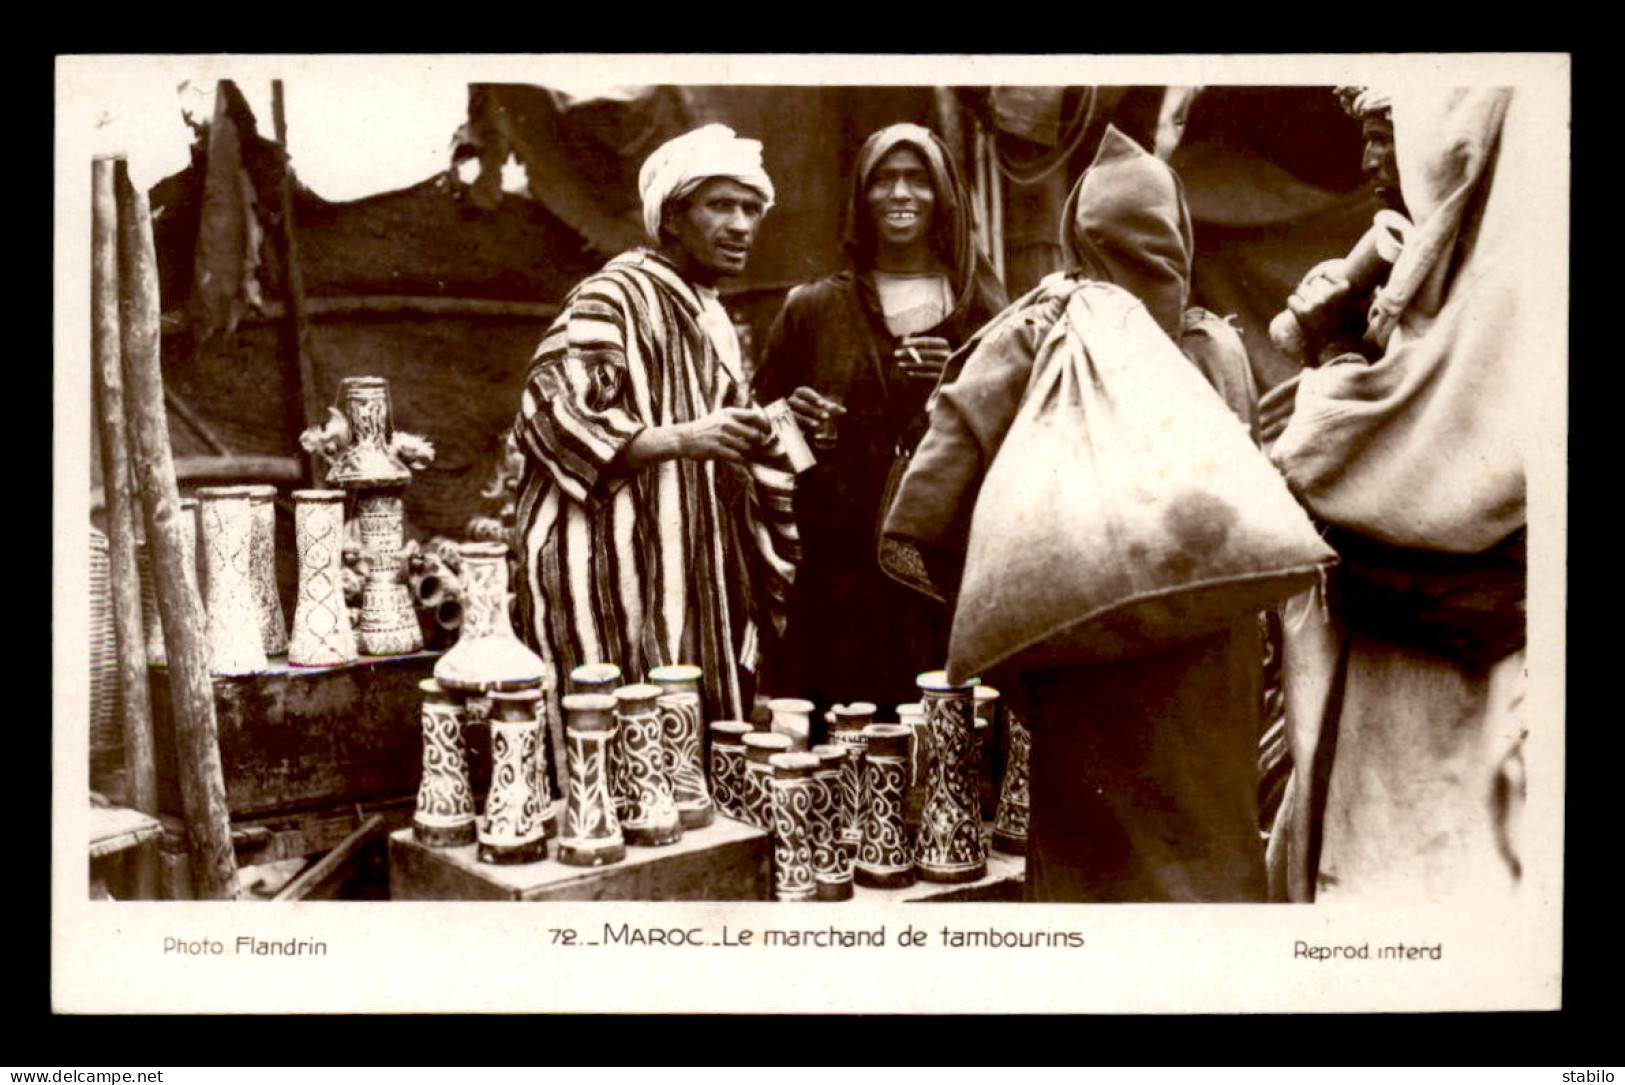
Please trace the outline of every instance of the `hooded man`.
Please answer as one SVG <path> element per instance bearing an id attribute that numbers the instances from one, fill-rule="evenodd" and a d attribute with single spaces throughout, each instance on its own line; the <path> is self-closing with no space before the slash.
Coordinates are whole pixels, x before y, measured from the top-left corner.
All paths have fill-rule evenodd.
<path id="1" fill-rule="evenodd" d="M 1258 829 L 1256 756 L 1260 717 L 1261 649 L 1256 613 L 1238 613 L 1232 627 L 1151 655 L 1022 674 L 1018 688 L 1003 685 L 1032 726 L 1031 783 L 1026 892 L 1034 901 L 1257 901 L 1265 898 L 1263 850 Z M 1192 228 L 1178 175 L 1114 127 L 1107 127 L 1096 157 L 1067 200 L 1062 243 L 1070 268 L 1051 276 L 980 332 L 957 371 L 947 373 L 932 406 L 930 426 L 888 516 L 886 533 L 918 547 L 937 584 L 951 594 L 958 581 L 981 483 L 1021 406 L 1040 346 L 1083 284 L 1110 283 L 1138 299 L 1163 334 L 1178 343 L 1236 413 L 1249 422 L 1255 418 L 1250 369 L 1238 334 L 1217 316 L 1186 308 L 1192 256 Z"/>
<path id="2" fill-rule="evenodd" d="M 1529 116 L 1509 88 L 1433 88 L 1394 93 L 1390 135 L 1366 151 L 1400 187 L 1414 224 L 1385 284 L 1358 306 L 1356 339 L 1344 338 L 1349 286 L 1338 274 L 1309 274 L 1288 303 L 1306 332 L 1303 374 L 1270 392 L 1268 415 L 1282 420 L 1270 453 L 1300 501 L 1322 524 L 1341 561 L 1327 589 L 1292 601 L 1287 608 L 1287 711 L 1296 768 L 1271 841 L 1271 874 L 1277 894 L 1290 899 L 1480 900 L 1510 893 L 1521 879 L 1524 851 L 1517 829 L 1524 798 L 1525 431 L 1531 392 L 1554 359 L 1539 334 L 1546 314 L 1530 300 L 1528 208 L 1543 200 Z"/>
<path id="3" fill-rule="evenodd" d="M 514 430 L 524 461 L 517 504 L 520 627 L 561 678 L 581 663 L 616 663 L 631 682 L 656 665 L 698 664 L 706 719 L 747 719 L 762 636 L 780 628 L 798 551 L 792 508 L 793 476 L 746 384 L 736 333 L 717 296 L 716 282 L 743 270 L 760 221 L 775 197 L 756 141 L 739 138 L 723 125 L 708 125 L 658 147 L 643 165 L 639 180 L 645 224 L 655 248 L 624 252 L 572 290 L 532 360 Z"/>
<path id="4" fill-rule="evenodd" d="M 941 139 L 917 124 L 895 124 L 870 135 L 857 156 L 846 227 L 847 269 L 792 290 L 769 335 L 754 386 L 761 401 L 787 398 L 821 462 L 798 478 L 796 511 L 806 555 L 793 596 L 779 681 L 786 691 L 821 704 L 859 700 L 887 704 L 917 700 L 916 674 L 940 666 L 947 648 L 947 614 L 940 602 L 904 588 L 881 573 L 877 560 L 877 532 L 894 460 L 915 447 L 928 422 L 924 404 L 951 352 L 1006 303 L 1002 289 L 974 248 L 967 188 Z"/>

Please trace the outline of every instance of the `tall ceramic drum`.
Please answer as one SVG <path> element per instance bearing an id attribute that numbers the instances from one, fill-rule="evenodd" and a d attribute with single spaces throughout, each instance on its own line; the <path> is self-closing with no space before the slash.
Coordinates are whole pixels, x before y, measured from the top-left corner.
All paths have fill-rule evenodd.
<path id="1" fill-rule="evenodd" d="M 409 589 L 403 580 L 401 552 L 404 540 L 404 504 L 401 488 L 369 489 L 357 493 L 356 522 L 362 551 L 369 565 L 362 586 L 362 609 L 357 634 L 361 653 L 374 656 L 410 653 L 423 648 L 422 630 L 412 603 Z"/>
<path id="2" fill-rule="evenodd" d="M 253 510 L 245 487 L 211 487 L 198 490 L 202 533 L 208 571 L 207 628 L 212 673 L 220 676 L 260 672 L 267 668 L 253 570 Z"/>
<path id="3" fill-rule="evenodd" d="M 340 490 L 306 490 L 294 491 L 296 542 L 299 566 L 298 595 L 288 649 L 288 662 L 295 666 L 322 666 L 349 663 L 356 658 L 357 648 L 343 594 L 342 569 L 344 492 Z"/>
<path id="4" fill-rule="evenodd" d="M 902 725 L 878 723 L 866 727 L 865 800 L 862 839 L 854 866 L 854 878 L 858 884 L 874 888 L 896 889 L 915 884 L 916 876 L 913 850 L 903 818 L 903 808 L 908 786 L 909 729 Z"/>
<path id="5" fill-rule="evenodd" d="M 621 684 L 621 671 L 618 665 L 603 663 L 577 665 L 568 675 L 568 694 L 598 694 L 613 696 L 614 692 Z"/>
<path id="6" fill-rule="evenodd" d="M 267 656 L 287 653 L 289 635 L 279 593 L 276 569 L 275 487 L 270 485 L 253 485 L 246 487 L 254 515 L 253 542 L 255 592 L 259 602 L 263 646 Z"/>
<path id="7" fill-rule="evenodd" d="M 650 684 L 636 684 L 621 687 L 615 692 L 617 732 L 624 757 L 624 814 L 620 820 L 626 843 L 641 846 L 671 845 L 682 837 L 682 829 L 670 780 L 666 773 L 661 717 L 658 704 L 661 688 Z"/>
<path id="8" fill-rule="evenodd" d="M 831 743 L 845 747 L 848 752 L 841 765 L 841 780 L 840 841 L 851 857 L 855 856 L 862 839 L 862 813 L 864 806 L 864 764 L 867 739 L 865 728 L 871 724 L 877 710 L 875 705 L 864 701 L 832 708 L 829 737 Z"/>
<path id="9" fill-rule="evenodd" d="M 918 680 L 925 708 L 926 748 L 925 798 L 915 842 L 915 854 L 921 877 L 928 881 L 954 883 L 976 880 L 986 875 L 986 854 L 981 832 L 980 798 L 976 770 L 978 762 L 974 718 L 973 684 L 950 684 L 944 671 L 922 673 Z"/>
<path id="10" fill-rule="evenodd" d="M 564 809 L 556 857 L 566 865 L 597 866 L 618 862 L 626 856 L 625 845 L 609 790 L 608 764 L 611 741 L 615 732 L 615 697 L 605 694 L 570 694 L 561 701 L 566 717 L 566 779 L 564 785 Z"/>
<path id="11" fill-rule="evenodd" d="M 702 733 L 700 697 L 691 693 L 666 693 L 657 698 L 662 725 L 663 753 L 666 773 L 671 782 L 680 821 L 684 829 L 702 828 L 711 824 L 714 817 L 714 806 L 707 783 L 702 756 Z"/>
<path id="12" fill-rule="evenodd" d="M 816 706 L 810 701 L 799 698 L 774 698 L 767 703 L 772 715 L 771 731 L 785 735 L 791 739 L 793 751 L 806 752 L 811 744 L 811 718 Z"/>
<path id="13" fill-rule="evenodd" d="M 492 776 L 478 838 L 478 861 L 495 864 L 516 864 L 540 861 L 547 857 L 547 838 L 543 807 L 534 785 L 540 731 L 536 711 L 540 690 L 500 691 L 491 694 L 492 709 L 490 729 Z"/>
<path id="14" fill-rule="evenodd" d="M 771 799 L 772 757 L 781 753 L 791 752 L 791 738 L 772 732 L 753 731 L 742 738 L 745 747 L 744 820 L 757 828 L 772 831 Z"/>
<path id="15" fill-rule="evenodd" d="M 999 723 L 1001 696 L 998 689 L 978 683 L 973 689 L 973 704 L 977 761 L 976 776 L 978 784 L 981 817 L 984 821 L 991 820 L 995 813 L 998 794 L 995 776 L 996 761 L 995 752 L 1000 730 Z"/>
<path id="16" fill-rule="evenodd" d="M 745 766 L 744 736 L 755 732 L 751 725 L 742 721 L 714 721 L 710 726 L 710 779 L 712 796 L 718 810 L 726 816 L 738 820 L 745 820 L 743 795 Z"/>
<path id="17" fill-rule="evenodd" d="M 1026 855 L 1030 814 L 1029 765 L 1031 737 L 1029 730 L 1019 715 L 1007 709 L 1005 715 L 1008 739 L 1003 776 L 992 838 L 993 847 L 1010 855 Z"/>
<path id="18" fill-rule="evenodd" d="M 817 756 L 802 752 L 785 752 L 771 756 L 771 823 L 774 841 L 773 879 L 775 899 L 787 902 L 807 901 L 815 898 L 816 886 L 812 852 L 811 818 L 814 798 L 812 775 L 819 763 Z"/>
<path id="19" fill-rule="evenodd" d="M 811 753 L 820 761 L 813 773 L 813 797 L 809 821 L 816 888 L 815 898 L 822 901 L 837 901 L 851 899 L 853 892 L 852 855 L 842 845 L 842 783 L 843 767 L 850 751 L 847 745 L 823 744 L 813 747 Z"/>
<path id="20" fill-rule="evenodd" d="M 462 711 L 455 698 L 429 678 L 418 683 L 422 698 L 421 717 L 423 737 L 422 774 L 412 825 L 415 839 L 428 847 L 452 847 L 473 844 L 476 838 L 475 803 L 470 781 L 466 753 Z"/>

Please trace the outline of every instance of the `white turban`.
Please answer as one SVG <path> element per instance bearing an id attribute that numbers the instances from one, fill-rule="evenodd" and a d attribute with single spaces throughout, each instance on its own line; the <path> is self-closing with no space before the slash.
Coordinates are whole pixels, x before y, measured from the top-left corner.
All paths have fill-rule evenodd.
<path id="1" fill-rule="evenodd" d="M 774 187 L 764 168 L 760 141 L 738 137 L 731 128 L 721 124 L 710 124 L 670 140 L 656 149 L 643 164 L 639 176 L 639 191 L 642 202 L 644 222 L 649 236 L 658 243 L 662 208 L 668 201 L 685 197 L 707 180 L 718 177 L 732 180 L 758 191 L 765 200 L 764 212 L 774 204 Z"/>
<path id="2" fill-rule="evenodd" d="M 1336 92 L 1346 111 L 1358 121 L 1372 115 L 1391 111 L 1392 101 L 1391 91 L 1378 87 L 1347 86 L 1338 88 Z"/>

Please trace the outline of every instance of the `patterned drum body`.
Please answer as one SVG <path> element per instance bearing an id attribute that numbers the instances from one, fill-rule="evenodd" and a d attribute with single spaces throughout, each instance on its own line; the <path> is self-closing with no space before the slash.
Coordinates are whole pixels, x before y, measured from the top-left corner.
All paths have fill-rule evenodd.
<path id="1" fill-rule="evenodd" d="M 357 528 L 362 552 L 369 565 L 362 587 L 362 608 L 357 635 L 361 653 L 368 655 L 388 655 L 415 652 L 423 647 L 422 631 L 411 601 L 410 591 L 402 579 L 402 560 L 400 555 L 404 534 L 404 506 L 401 488 L 363 490 L 358 494 L 356 509 Z"/>
<path id="2" fill-rule="evenodd" d="M 451 695 L 431 679 L 418 683 L 423 699 L 421 713 L 423 736 L 423 771 L 413 821 L 414 838 L 428 847 L 451 847 L 472 844 L 476 838 L 475 802 L 470 783 L 463 726 L 464 711 Z"/>
<path id="3" fill-rule="evenodd" d="M 743 791 L 745 821 L 758 828 L 771 831 L 772 827 L 771 794 L 772 768 L 770 758 L 780 753 L 791 752 L 791 740 L 786 736 L 770 732 L 753 731 L 743 737 L 746 758 Z"/>
<path id="4" fill-rule="evenodd" d="M 811 823 L 814 788 L 812 775 L 819 763 L 818 758 L 810 753 L 777 753 L 770 758 L 772 803 L 771 823 L 774 840 L 773 878 L 775 899 L 788 902 L 813 900 L 817 888 L 813 859 Z"/>
<path id="5" fill-rule="evenodd" d="M 715 721 L 710 726 L 711 739 L 710 754 L 711 793 L 717 809 L 725 815 L 736 820 L 746 820 L 744 811 L 745 759 L 744 735 L 754 732 L 750 724 L 739 721 Z"/>
<path id="6" fill-rule="evenodd" d="M 681 840 L 682 831 L 671 782 L 666 772 L 662 722 L 657 700 L 661 692 L 659 687 L 646 684 L 623 686 L 616 693 L 617 734 L 624 759 L 621 786 L 624 814 L 618 813 L 626 842 L 637 846 L 660 846 Z"/>
<path id="7" fill-rule="evenodd" d="M 565 864 L 581 866 L 607 865 L 622 860 L 627 853 L 608 786 L 608 758 L 615 731 L 615 698 L 602 694 L 577 694 L 564 697 L 562 704 L 566 715 L 566 773 L 563 821 L 558 843 L 557 858 Z"/>
<path id="8" fill-rule="evenodd" d="M 954 883 L 976 880 L 986 875 L 986 853 L 981 831 L 980 800 L 977 773 L 978 759 L 972 685 L 950 686 L 943 671 L 919 676 L 925 710 L 926 761 L 925 798 L 916 840 L 916 860 L 922 878 L 929 881 Z"/>
<path id="9" fill-rule="evenodd" d="M 834 744 L 814 746 L 811 752 L 820 761 L 813 773 L 813 794 L 809 820 L 816 892 L 816 899 L 830 901 L 850 899 L 853 892 L 852 854 L 842 845 L 843 813 L 843 783 L 844 764 L 849 758 L 849 746 Z"/>
<path id="10" fill-rule="evenodd" d="M 207 628 L 212 674 L 224 675 L 253 673 L 267 669 L 253 569 L 253 511 L 245 487 L 219 487 L 198 489 L 203 542 L 208 570 Z"/>
<path id="11" fill-rule="evenodd" d="M 832 711 L 830 725 L 830 743 L 846 747 L 848 754 L 841 764 L 841 786 L 840 841 L 849 854 L 855 858 L 862 839 L 862 815 L 865 805 L 865 748 L 868 740 L 864 729 L 873 722 L 876 707 L 866 702 L 834 707 Z"/>
<path id="12" fill-rule="evenodd" d="M 478 861 L 496 864 L 528 863 L 546 859 L 547 839 L 543 808 L 534 786 L 535 762 L 539 754 L 540 729 L 535 713 L 540 691 L 493 692 L 493 717 L 490 722 L 492 776 L 479 835 Z"/>
<path id="13" fill-rule="evenodd" d="M 299 565 L 298 596 L 288 650 L 289 664 L 297 666 L 321 666 L 347 664 L 356 658 L 357 646 L 343 594 L 342 569 L 344 491 L 335 490 L 300 490 L 294 492 L 296 541 Z"/>
<path id="14" fill-rule="evenodd" d="M 909 728 L 892 724 L 871 724 L 865 731 L 867 738 L 865 762 L 865 801 L 863 815 L 863 834 L 855 864 L 854 878 L 858 884 L 876 888 L 903 888 L 916 882 L 913 848 L 906 829 L 903 815 L 909 776 Z"/>
<path id="15" fill-rule="evenodd" d="M 714 816 L 712 799 L 707 785 L 702 752 L 701 699 L 696 692 L 668 692 L 657 698 L 662 730 L 663 755 L 665 772 L 671 783 L 681 825 L 685 829 L 701 828 L 711 824 Z"/>
<path id="16" fill-rule="evenodd" d="M 1007 710 L 1005 714 L 1008 740 L 1004 772 L 992 838 L 993 846 L 1002 852 L 1013 855 L 1026 855 L 1030 809 L 1029 784 L 1030 731 L 1018 714 Z"/>
<path id="17" fill-rule="evenodd" d="M 276 528 L 275 505 L 276 487 L 269 485 L 246 486 L 253 511 L 253 557 L 255 592 L 259 605 L 263 648 L 268 655 L 280 655 L 287 652 L 289 635 L 277 585 L 275 549 Z"/>

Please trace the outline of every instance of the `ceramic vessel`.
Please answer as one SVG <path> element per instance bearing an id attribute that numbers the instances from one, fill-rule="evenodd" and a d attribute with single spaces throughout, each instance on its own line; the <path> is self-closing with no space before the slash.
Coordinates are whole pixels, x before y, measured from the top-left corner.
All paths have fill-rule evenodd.
<path id="1" fill-rule="evenodd" d="M 711 793 L 717 809 L 725 816 L 738 820 L 745 820 L 743 795 L 745 766 L 744 735 L 755 732 L 750 724 L 740 721 L 715 721 L 710 724 L 710 775 Z"/>
<path id="2" fill-rule="evenodd" d="M 775 899 L 785 903 L 813 900 L 817 888 L 813 863 L 811 822 L 814 791 L 812 775 L 819 765 L 819 758 L 807 752 L 785 752 L 772 755 L 769 760 L 771 771 L 771 823 L 774 842 L 773 880 Z"/>
<path id="3" fill-rule="evenodd" d="M 846 745 L 833 743 L 814 746 L 811 752 L 820 761 L 813 773 L 813 793 L 809 820 L 815 884 L 815 898 L 822 901 L 849 900 L 853 894 L 852 854 L 842 844 L 843 814 L 843 770 L 852 748 Z"/>
<path id="4" fill-rule="evenodd" d="M 913 849 L 903 818 L 903 806 L 907 791 L 909 747 L 909 729 L 904 725 L 877 723 L 866 727 L 865 776 L 865 802 L 862 819 L 863 836 L 854 865 L 854 877 L 857 884 L 875 888 L 895 889 L 915 884 L 916 878 Z"/>
<path id="5" fill-rule="evenodd" d="M 473 693 L 536 688 L 551 691 L 551 668 L 516 636 L 509 615 L 508 546 L 499 542 L 469 542 L 458 546 L 463 559 L 464 617 L 457 643 L 435 664 L 434 677 L 448 688 Z"/>
<path id="6" fill-rule="evenodd" d="M 453 696 L 431 678 L 418 683 L 422 695 L 421 718 L 423 736 L 422 775 L 412 824 L 415 840 L 429 847 L 452 847 L 473 844 L 476 838 L 475 802 L 470 780 L 461 707 Z"/>
<path id="7" fill-rule="evenodd" d="M 845 747 L 849 751 L 841 766 L 841 782 L 840 841 L 851 857 L 855 856 L 862 839 L 862 813 L 864 806 L 864 764 L 867 739 L 865 728 L 873 722 L 877 707 L 864 701 L 851 704 L 834 706 L 831 713 L 829 738 L 831 743 Z"/>
<path id="8" fill-rule="evenodd" d="M 556 856 L 563 863 L 578 866 L 599 866 L 618 862 L 626 856 L 625 844 L 609 790 L 608 764 L 610 747 L 616 729 L 616 698 L 605 693 L 568 694 L 564 699 L 567 773 L 564 785 L 564 809 Z"/>
<path id="9" fill-rule="evenodd" d="M 690 664 L 674 664 L 651 668 L 647 673 L 647 680 L 652 684 L 660 686 L 663 692 L 702 694 L 700 683 L 704 672 L 699 666 Z"/>
<path id="10" fill-rule="evenodd" d="M 295 666 L 327 666 L 349 663 L 357 657 L 357 647 L 343 595 L 342 571 L 344 491 L 338 490 L 299 490 L 294 492 L 296 540 L 299 564 L 299 591 L 288 648 L 288 662 Z"/>
<path id="11" fill-rule="evenodd" d="M 1002 703 L 999 691 L 991 686 L 977 684 L 973 691 L 973 708 L 976 733 L 977 778 L 981 816 L 984 822 L 993 820 L 998 798 L 997 761 L 995 754 L 1000 740 Z"/>
<path id="12" fill-rule="evenodd" d="M 478 834 L 478 861 L 495 864 L 514 864 L 535 862 L 547 858 L 547 837 L 542 799 L 535 786 L 540 730 L 535 709 L 540 691 L 497 691 L 489 695 L 492 707 L 489 722 L 491 754 L 491 781 Z"/>
<path id="13" fill-rule="evenodd" d="M 926 759 L 925 800 L 915 841 L 915 855 L 921 878 L 932 882 L 957 883 L 978 880 L 986 875 L 986 851 L 983 841 L 977 778 L 976 735 L 974 717 L 974 684 L 950 684 L 944 671 L 922 673 L 918 679 L 925 711 Z"/>
<path id="14" fill-rule="evenodd" d="M 276 570 L 276 512 L 275 507 L 276 487 L 271 485 L 251 485 L 246 487 L 253 510 L 253 551 L 254 585 L 259 607 L 263 648 L 268 656 L 283 655 L 288 651 L 289 634 L 279 591 Z"/>
<path id="15" fill-rule="evenodd" d="M 714 805 L 707 783 L 702 751 L 701 699 L 695 693 L 665 693 L 658 698 L 662 727 L 663 754 L 666 773 L 671 782 L 681 824 L 684 829 L 697 829 L 710 825 L 714 818 Z"/>
<path id="16" fill-rule="evenodd" d="M 210 487 L 197 490 L 200 506 L 200 520 L 208 570 L 207 629 L 212 675 L 252 674 L 267 669 L 253 570 L 253 509 L 245 487 Z"/>
<path id="17" fill-rule="evenodd" d="M 788 736 L 792 742 L 792 749 L 798 752 L 806 752 L 811 744 L 811 718 L 816 706 L 810 701 L 798 698 L 775 698 L 767 702 L 772 715 L 771 731 Z"/>
<path id="18" fill-rule="evenodd" d="M 404 506 L 401 487 L 361 490 L 356 496 L 356 523 L 363 556 L 368 564 L 362 587 L 362 602 L 357 632 L 360 653 L 372 656 L 402 654 L 418 651 L 423 647 L 422 630 L 412 603 L 410 591 L 403 578 Z"/>
<path id="19" fill-rule="evenodd" d="M 1007 740 L 1004 770 L 992 838 L 993 847 L 1010 855 L 1026 855 L 1030 812 L 1029 779 L 1030 731 L 1017 713 L 1006 710 L 1005 715 Z"/>
<path id="20" fill-rule="evenodd" d="M 772 825 L 770 780 L 772 775 L 771 757 L 781 753 L 791 752 L 791 740 L 788 736 L 771 732 L 752 731 L 742 737 L 745 750 L 745 780 L 743 788 L 744 820 L 757 828 L 771 831 Z"/>
<path id="21" fill-rule="evenodd" d="M 615 692 L 617 731 L 624 758 L 620 800 L 624 805 L 624 813 L 618 812 L 626 842 L 637 846 L 660 846 L 674 843 L 681 839 L 682 831 L 671 782 L 666 773 L 661 714 L 659 708 L 660 687 L 649 684 L 636 684 L 621 687 Z"/>
<path id="22" fill-rule="evenodd" d="M 411 480 L 411 470 L 391 451 L 394 437 L 388 380 L 380 377 L 360 376 L 341 379 L 339 392 L 340 409 L 348 425 L 350 440 L 331 460 L 327 476 L 329 485 L 353 489 L 403 486 Z"/>
<path id="23" fill-rule="evenodd" d="M 922 702 L 897 705 L 898 723 L 909 729 L 909 765 L 908 786 L 904 806 L 904 819 L 911 836 L 917 831 L 925 797 L 925 764 L 928 737 L 925 730 L 924 706 Z"/>
<path id="24" fill-rule="evenodd" d="M 620 668 L 614 664 L 596 663 L 577 666 L 568 675 L 568 694 L 600 694 L 613 696 L 614 690 L 622 684 Z"/>

